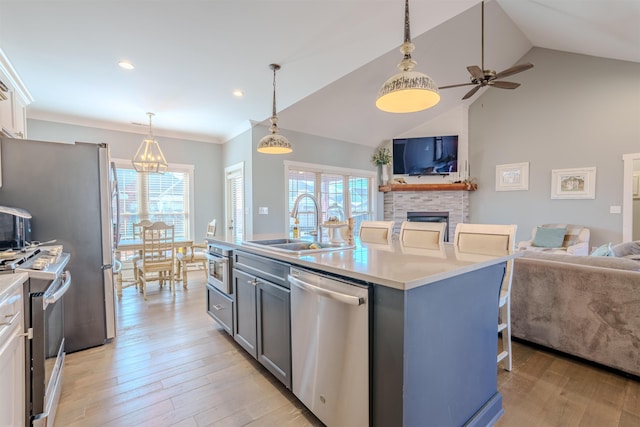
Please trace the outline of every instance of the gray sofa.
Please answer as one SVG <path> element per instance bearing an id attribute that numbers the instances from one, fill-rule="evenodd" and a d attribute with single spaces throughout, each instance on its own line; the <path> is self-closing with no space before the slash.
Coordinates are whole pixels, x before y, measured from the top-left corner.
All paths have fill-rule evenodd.
<path id="1" fill-rule="evenodd" d="M 526 251 L 522 257 L 515 260 L 511 294 L 511 310 L 512 336 L 589 360 L 635 375 L 640 377 L 640 261 L 625 258 L 561 255 Z"/>

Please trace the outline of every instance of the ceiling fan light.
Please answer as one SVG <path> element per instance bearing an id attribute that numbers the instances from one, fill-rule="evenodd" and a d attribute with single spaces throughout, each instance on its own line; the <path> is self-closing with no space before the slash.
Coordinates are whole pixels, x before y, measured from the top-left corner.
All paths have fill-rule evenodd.
<path id="1" fill-rule="evenodd" d="M 403 71 L 393 76 L 384 83 L 379 91 L 376 105 L 381 111 L 396 113 L 408 113 L 420 111 L 433 107 L 440 101 L 440 96 L 437 85 L 430 77 L 422 73 L 414 71 Z"/>

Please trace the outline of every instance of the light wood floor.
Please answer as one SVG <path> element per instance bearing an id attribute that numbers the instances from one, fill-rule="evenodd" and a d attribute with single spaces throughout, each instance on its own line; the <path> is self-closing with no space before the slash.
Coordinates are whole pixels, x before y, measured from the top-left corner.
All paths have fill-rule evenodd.
<path id="1" fill-rule="evenodd" d="M 65 366 L 63 390 L 56 420 L 56 427 L 131 426 L 320 426 L 319 421 L 287 390 L 232 340 L 205 312 L 204 273 L 190 273 L 189 290 L 178 287 L 175 300 L 167 288 L 159 291 L 155 282 L 149 286 L 148 300 L 144 301 L 134 288 L 124 289 L 122 301 L 117 304 L 118 337 L 111 344 L 67 355 Z M 509 373 L 500 369 L 498 375 L 499 390 L 503 393 L 505 413 L 497 423 L 499 427 L 591 426 L 598 427 L 621 426 L 640 427 L 640 382 L 596 367 L 514 342 L 514 370 Z"/>

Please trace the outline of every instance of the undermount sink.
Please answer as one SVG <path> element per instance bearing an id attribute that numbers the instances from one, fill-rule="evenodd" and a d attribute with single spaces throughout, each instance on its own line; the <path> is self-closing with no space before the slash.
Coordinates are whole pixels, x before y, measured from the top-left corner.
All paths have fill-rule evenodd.
<path id="1" fill-rule="evenodd" d="M 255 240 L 243 242 L 244 244 L 261 248 L 289 254 L 300 255 L 329 251 L 346 250 L 355 248 L 355 245 L 350 245 L 346 243 L 321 243 L 298 239 L 282 238 L 284 239 Z"/>

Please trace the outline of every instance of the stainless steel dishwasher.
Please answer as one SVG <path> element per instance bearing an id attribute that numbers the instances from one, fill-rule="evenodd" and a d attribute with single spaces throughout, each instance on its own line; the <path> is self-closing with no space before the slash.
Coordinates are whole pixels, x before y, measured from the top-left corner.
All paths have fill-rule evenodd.
<path id="1" fill-rule="evenodd" d="M 370 291 L 369 287 L 343 281 L 298 268 L 291 268 L 289 278 L 291 289 L 292 386 L 293 393 L 328 427 L 349 427 L 369 426 L 369 380 L 369 335 L 369 307 Z"/>

